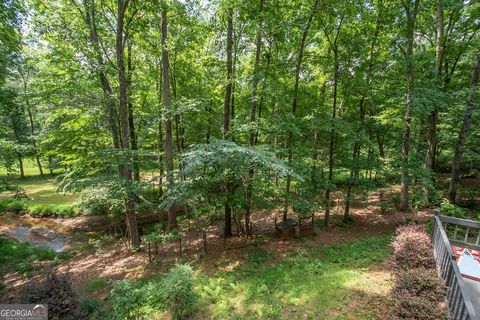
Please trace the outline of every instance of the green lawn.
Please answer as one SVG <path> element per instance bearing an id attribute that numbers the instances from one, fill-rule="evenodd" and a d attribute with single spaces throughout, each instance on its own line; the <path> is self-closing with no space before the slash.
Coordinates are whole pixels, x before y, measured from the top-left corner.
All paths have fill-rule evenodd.
<path id="1" fill-rule="evenodd" d="M 60 193 L 56 191 L 57 187 L 57 182 L 55 179 L 48 176 L 44 177 L 38 176 L 27 176 L 21 180 L 21 178 L 8 176 L 7 180 L 13 184 L 17 185 L 24 189 L 31 199 L 24 200 L 29 204 L 35 205 L 40 204 L 63 205 L 74 205 L 78 200 L 78 196 L 73 194 Z M 0 194 L 0 199 L 11 197 L 11 193 L 5 192 Z"/>

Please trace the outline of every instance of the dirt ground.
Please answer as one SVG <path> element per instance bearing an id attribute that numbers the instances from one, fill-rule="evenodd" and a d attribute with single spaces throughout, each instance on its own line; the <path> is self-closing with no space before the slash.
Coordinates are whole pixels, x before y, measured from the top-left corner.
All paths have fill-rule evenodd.
<path id="1" fill-rule="evenodd" d="M 328 231 L 315 227 L 315 235 L 302 238 L 280 239 L 275 235 L 274 224 L 275 215 L 280 216 L 280 211 L 256 211 L 252 218 L 254 225 L 252 237 L 236 236 L 224 242 L 222 222 L 217 221 L 201 229 L 196 229 L 185 227 L 182 231 L 182 255 L 180 256 L 179 243 L 158 247 L 158 255 L 153 244 L 151 248 L 153 263 L 149 263 L 147 244 L 143 244 L 141 252 L 133 253 L 122 242 L 114 241 L 81 251 L 59 265 L 42 268 L 70 274 L 75 290 L 81 291 L 88 283 L 98 279 L 133 279 L 167 270 L 174 262 L 185 261 L 191 262 L 208 273 L 235 268 L 238 260 L 252 249 L 252 243 L 274 253 L 280 258 L 296 247 L 305 247 L 324 244 L 348 242 L 352 240 L 383 234 L 408 220 L 424 223 L 433 215 L 432 209 L 408 213 L 398 212 L 391 200 L 391 194 L 397 190 L 385 189 L 367 194 L 367 199 L 353 203 L 351 210 L 352 223 L 345 225 L 341 224 L 343 206 L 341 193 L 334 194 L 335 205 L 331 213 L 331 224 Z M 84 229 L 86 225 L 99 223 L 96 217 L 81 217 L 69 219 L 44 219 L 22 218 L 26 225 L 42 225 L 67 233 Z M 11 273 L 3 280 L 8 288 L 0 293 L 0 301 L 12 303 L 18 301 L 25 279 L 19 274 Z M 105 298 L 108 293 L 108 287 L 95 293 L 96 298 Z M 387 202 L 390 209 L 382 212 L 379 202 Z M 315 222 L 323 221 L 323 212 L 315 214 Z M 207 236 L 207 253 L 204 252 L 203 229 Z M 33 280 L 38 279 L 46 273 L 38 274 Z"/>

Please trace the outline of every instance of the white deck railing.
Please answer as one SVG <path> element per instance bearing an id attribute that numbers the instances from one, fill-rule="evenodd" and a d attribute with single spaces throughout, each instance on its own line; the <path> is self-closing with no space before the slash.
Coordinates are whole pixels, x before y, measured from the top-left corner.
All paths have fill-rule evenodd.
<path id="1" fill-rule="evenodd" d="M 453 225 L 453 232 L 452 243 L 461 244 L 465 246 L 478 246 L 480 233 L 480 223 L 468 220 L 443 216 L 435 214 L 432 233 L 432 241 L 437 267 L 439 274 L 444 281 L 448 289 L 447 296 L 447 304 L 448 310 L 452 317 L 457 320 L 476 320 L 480 319 L 473 307 L 472 302 L 459 269 L 456 262 L 449 238 L 443 224 L 444 223 L 448 231 L 449 225 Z M 466 228 L 466 233 L 462 239 L 458 240 L 459 226 Z M 473 241 L 470 241 L 472 233 L 476 235 L 477 239 Z"/>

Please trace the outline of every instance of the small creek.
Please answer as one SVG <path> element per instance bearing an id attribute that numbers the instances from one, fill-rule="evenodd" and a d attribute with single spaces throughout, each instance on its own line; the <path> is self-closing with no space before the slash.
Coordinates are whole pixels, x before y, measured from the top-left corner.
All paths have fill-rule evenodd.
<path id="1" fill-rule="evenodd" d="M 55 232 L 44 227 L 28 227 L 24 226 L 14 227 L 5 227 L 1 226 L 0 229 L 0 234 L 9 238 L 16 240 L 20 242 L 27 242 L 34 246 L 38 247 L 49 248 L 57 252 L 61 252 L 65 251 L 65 243 L 67 239 L 67 236 Z"/>
<path id="2" fill-rule="evenodd" d="M 79 241 L 77 239 L 82 232 L 76 228 L 65 226 L 65 221 L 60 221 L 56 219 L 44 218 L 36 218 L 24 217 L 13 214 L 0 214 L 0 236 L 22 242 L 27 242 L 36 247 L 49 248 L 57 252 L 63 252 L 72 249 L 72 244 Z"/>

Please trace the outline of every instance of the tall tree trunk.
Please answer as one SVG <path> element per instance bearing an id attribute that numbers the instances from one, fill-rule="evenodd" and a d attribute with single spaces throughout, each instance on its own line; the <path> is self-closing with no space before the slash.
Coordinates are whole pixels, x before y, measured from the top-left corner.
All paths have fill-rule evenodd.
<path id="1" fill-rule="evenodd" d="M 479 80 L 480 66 L 480 51 L 477 52 L 476 63 L 472 72 L 470 92 L 466 105 L 465 113 L 461 129 L 458 136 L 458 139 L 452 164 L 451 178 L 449 190 L 449 199 L 452 203 L 456 202 L 457 192 L 457 186 L 459 179 L 460 166 L 464 147 L 469 131 L 471 124 L 473 113 L 478 104 L 478 100 L 477 89 Z"/>
<path id="2" fill-rule="evenodd" d="M 317 163 L 319 155 L 319 145 L 320 135 L 317 128 L 314 131 L 314 139 L 312 149 L 312 164 L 310 177 L 313 191 L 313 194 L 316 196 L 318 190 L 317 167 Z M 321 86 L 320 95 L 320 100 L 318 108 L 322 108 L 325 104 L 326 92 L 326 86 L 327 82 L 325 80 Z"/>
<path id="3" fill-rule="evenodd" d="M 156 77 L 156 89 L 159 109 L 158 107 L 158 138 L 157 145 L 158 155 L 157 162 L 158 160 L 159 178 L 158 184 L 159 190 L 159 199 L 163 194 L 163 176 L 164 172 L 163 159 L 163 152 L 164 148 L 163 135 L 162 125 L 163 121 L 163 111 L 162 88 L 162 84 L 163 86 L 162 77 L 163 75 L 160 61 L 157 64 L 158 69 L 158 73 Z"/>
<path id="4" fill-rule="evenodd" d="M 330 132 L 329 153 L 329 160 L 328 183 L 327 188 L 325 194 L 325 200 L 326 206 L 324 220 L 324 226 L 327 231 L 329 227 L 330 209 L 331 204 L 330 202 L 330 198 L 333 181 L 334 158 L 335 140 L 336 136 L 335 129 L 335 125 L 333 122 L 332 127 Z M 332 116 L 333 121 L 335 121 L 336 117 L 337 98 L 338 78 L 338 67 L 339 69 L 338 60 L 338 50 L 334 47 L 334 72 L 333 93 Z"/>
<path id="5" fill-rule="evenodd" d="M 296 63 L 295 70 L 294 91 L 293 89 L 292 109 L 291 107 L 292 114 L 295 118 L 297 107 L 297 103 L 299 82 L 304 50 L 307 37 L 308 33 L 318 5 L 319 1 L 316 0 L 307 21 L 307 23 L 303 32 Z M 288 210 L 289 206 L 288 198 L 290 193 L 291 181 L 291 176 L 292 175 L 288 174 L 286 179 L 285 200 L 283 214 L 283 222 L 287 219 Z M 291 167 L 293 159 L 293 132 L 289 130 L 288 133 L 287 143 L 288 155 L 288 166 Z"/>
<path id="6" fill-rule="evenodd" d="M 336 132 L 335 128 L 336 124 L 332 122 L 332 128 L 330 132 L 329 155 L 329 162 L 328 183 L 327 188 L 325 194 L 325 200 L 326 206 L 324 220 L 324 226 L 327 231 L 329 227 L 330 209 L 330 199 L 331 191 L 333 184 L 334 155 L 335 148 Z M 340 32 L 343 22 L 343 16 L 339 22 L 333 42 L 330 39 L 325 29 L 324 33 L 334 54 L 334 61 L 333 84 L 333 92 L 332 115 L 332 119 L 335 123 L 336 118 L 337 108 L 337 97 L 339 74 L 338 47 L 337 43 Z"/>
<path id="7" fill-rule="evenodd" d="M 120 130 L 118 126 L 119 119 L 115 99 L 115 94 L 108 78 L 105 72 L 105 64 L 101 47 L 101 45 L 96 26 L 96 14 L 94 4 L 89 2 L 88 0 L 84 0 L 83 3 L 85 15 L 84 17 L 85 23 L 89 32 L 89 39 L 96 56 L 96 63 L 97 65 L 95 69 L 99 77 L 105 97 L 105 102 L 112 139 L 112 143 L 115 150 L 121 148 L 120 135 Z M 119 165 L 119 174 L 123 170 Z"/>
<path id="8" fill-rule="evenodd" d="M 233 61 L 232 57 L 233 37 L 233 8 L 229 6 L 227 13 L 227 81 L 225 93 L 224 106 L 224 122 L 223 135 L 224 139 L 228 139 L 228 136 L 230 125 L 231 98 L 232 94 Z M 230 197 L 231 187 L 229 182 L 227 182 L 227 195 L 225 200 L 225 204 L 224 213 L 225 217 L 224 236 L 228 237 L 232 236 L 232 209 L 230 206 Z"/>
<path id="9" fill-rule="evenodd" d="M 256 122 L 257 106 L 258 93 L 259 71 L 261 48 L 261 41 L 263 30 L 263 16 L 264 0 L 260 0 L 259 3 L 258 24 L 258 28 L 256 42 L 256 50 L 253 74 L 252 93 L 252 101 L 250 117 L 250 122 L 252 125 Z M 252 193 L 253 185 L 254 169 L 250 167 L 248 174 L 248 178 L 246 196 L 245 228 L 245 230 L 248 236 L 251 232 L 250 227 L 250 219 L 252 204 Z M 256 130 L 251 127 L 249 135 L 249 143 L 250 147 L 254 148 L 256 140 Z"/>
<path id="10" fill-rule="evenodd" d="M 132 62 L 132 44 L 131 39 L 128 39 L 127 44 L 127 84 L 129 96 L 128 101 L 128 116 L 130 136 L 131 149 L 133 150 L 133 177 L 135 181 L 140 181 L 140 166 L 138 152 L 138 144 L 134 121 L 133 105 L 132 100 L 130 94 L 131 90 L 133 69 L 134 69 Z"/>
<path id="11" fill-rule="evenodd" d="M 173 139 L 171 117 L 171 100 L 170 91 L 169 68 L 169 57 L 167 45 L 167 35 L 168 37 L 167 29 L 168 25 L 167 18 L 167 9 L 165 5 L 162 9 L 161 16 L 162 53 L 163 97 L 165 112 L 165 147 L 168 187 L 170 191 L 173 189 L 174 180 L 173 173 Z M 177 228 L 176 214 L 172 205 L 168 210 L 168 215 L 169 231 Z"/>
<path id="12" fill-rule="evenodd" d="M 38 153 L 38 149 L 37 149 L 35 137 L 34 138 L 35 132 L 33 118 L 32 112 L 31 111 L 27 102 L 27 108 L 26 108 L 28 113 L 30 126 L 31 132 L 32 145 L 35 153 L 35 156 L 40 175 L 43 177 L 44 175 L 43 168 L 41 163 L 39 154 Z"/>
<path id="13" fill-rule="evenodd" d="M 352 166 L 350 173 L 345 200 L 345 207 L 343 219 L 344 223 L 348 222 L 349 218 L 350 206 L 352 195 L 352 190 L 356 180 L 357 173 L 359 169 L 359 165 L 361 146 L 361 137 L 365 126 L 366 104 L 366 96 L 369 87 L 374 61 L 374 53 L 377 40 L 380 30 L 380 21 L 382 14 L 383 3 L 381 1 L 379 4 L 376 21 L 376 25 L 369 51 L 368 62 L 365 84 L 366 92 L 363 93 L 359 103 L 359 126 L 356 135 L 354 146 L 352 161 Z"/>
<path id="14" fill-rule="evenodd" d="M 436 41 L 435 64 L 435 76 L 437 84 L 441 89 L 442 78 L 441 74 L 442 68 L 444 36 L 443 7 L 443 0 L 436 0 Z M 433 174 L 436 160 L 437 131 L 438 113 L 438 107 L 435 105 L 429 116 L 428 137 L 428 147 L 425 162 L 425 168 Z M 428 184 L 424 186 L 424 203 L 430 203 L 430 188 Z"/>
<path id="15" fill-rule="evenodd" d="M 411 125 L 414 101 L 413 102 L 414 86 L 414 64 L 413 57 L 414 35 L 417 14 L 420 0 L 413 0 L 413 9 L 411 5 L 410 0 L 406 0 L 401 3 L 403 3 L 407 18 L 406 34 L 407 46 L 406 55 L 407 65 L 406 69 L 407 77 L 407 92 L 406 109 L 404 121 L 404 131 L 403 138 L 402 159 L 401 184 L 400 210 L 407 211 L 409 207 L 409 183 L 410 185 L 409 176 L 409 151 L 410 147 Z"/>
<path id="16" fill-rule="evenodd" d="M 130 132 L 129 127 L 127 83 L 124 56 L 124 20 L 129 0 L 118 0 L 116 38 L 116 59 L 118 71 L 119 91 L 119 106 L 121 133 L 121 145 L 123 150 L 126 154 L 125 163 L 122 167 L 122 175 L 126 183 L 126 189 L 125 205 L 127 216 L 128 229 L 131 241 L 132 247 L 138 247 L 140 244 L 136 215 L 135 202 L 135 195 L 131 187 L 133 181 L 131 165 Z"/>

